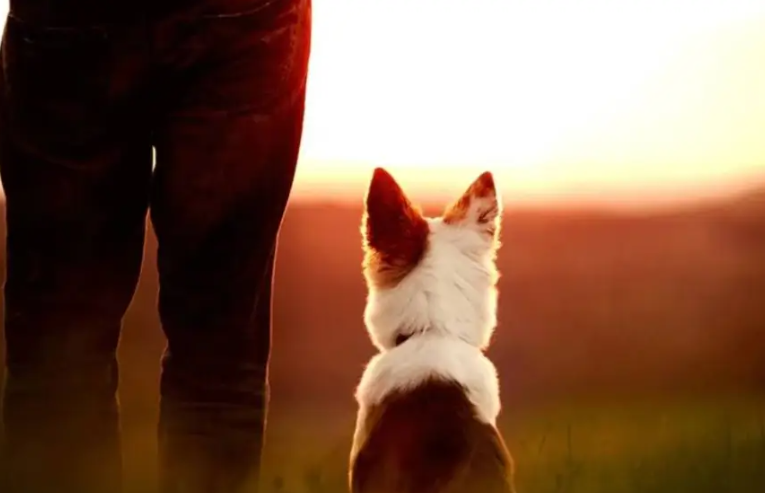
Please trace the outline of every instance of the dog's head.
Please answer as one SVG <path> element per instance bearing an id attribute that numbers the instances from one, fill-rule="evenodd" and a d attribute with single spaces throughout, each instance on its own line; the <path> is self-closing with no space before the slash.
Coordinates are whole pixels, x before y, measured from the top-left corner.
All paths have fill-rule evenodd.
<path id="1" fill-rule="evenodd" d="M 366 197 L 362 231 L 365 257 L 363 268 L 369 292 L 365 315 L 366 325 L 373 342 L 381 350 L 390 349 L 403 339 L 425 332 L 454 337 L 483 349 L 487 347 L 496 323 L 497 292 L 495 287 L 498 276 L 495 264 L 501 217 L 501 204 L 491 173 L 485 172 L 476 179 L 459 199 L 446 209 L 440 218 L 426 218 L 411 203 L 393 177 L 383 169 L 376 168 Z"/>

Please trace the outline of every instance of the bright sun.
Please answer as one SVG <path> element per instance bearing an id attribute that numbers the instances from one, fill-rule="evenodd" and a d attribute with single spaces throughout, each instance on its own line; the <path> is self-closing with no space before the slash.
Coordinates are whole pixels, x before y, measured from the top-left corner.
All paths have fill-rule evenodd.
<path id="1" fill-rule="evenodd" d="M 679 0 L 635 2 L 584 0 L 577 2 L 550 1 L 454 0 L 314 0 L 314 39 L 305 132 L 297 194 L 358 193 L 372 166 L 382 165 L 398 172 L 407 184 L 434 193 L 458 188 L 479 169 L 494 169 L 511 195 L 531 198 L 556 195 L 621 194 L 625 187 L 673 190 L 690 182 L 703 186 L 758 173 L 765 167 L 765 141 L 756 130 L 765 126 L 765 1 L 692 2 Z"/>

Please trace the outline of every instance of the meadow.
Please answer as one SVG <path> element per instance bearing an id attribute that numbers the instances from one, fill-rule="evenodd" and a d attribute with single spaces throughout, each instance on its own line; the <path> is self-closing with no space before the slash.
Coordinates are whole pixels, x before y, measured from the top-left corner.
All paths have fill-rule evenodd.
<path id="1" fill-rule="evenodd" d="M 516 462 L 516 480 L 519 493 L 682 493 L 757 493 L 765 490 L 765 398 L 741 395 L 721 395 L 716 398 L 670 398 L 647 400 L 569 402 L 535 407 L 518 411 L 509 406 L 504 412 L 500 425 Z M 285 410 L 271 412 L 263 474 L 263 493 L 331 493 L 347 491 L 347 462 L 353 415 L 301 415 Z M 126 472 L 129 479 L 127 493 L 154 491 L 153 430 L 147 420 L 144 428 L 126 428 Z"/>
<path id="2" fill-rule="evenodd" d="M 516 461 L 518 493 L 762 493 L 765 486 L 765 188 L 747 195 L 678 210 L 627 214 L 596 210 L 509 210 L 504 219 L 499 265 L 501 271 L 499 325 L 489 354 L 498 369 L 502 385 L 503 410 L 499 424 Z M 353 392 L 364 364 L 375 353 L 362 325 L 365 291 L 360 269 L 359 206 L 354 204 L 292 203 L 284 221 L 277 264 L 270 384 L 271 402 L 263 467 L 264 493 L 330 493 L 346 491 L 347 463 L 355 415 Z M 156 312 L 156 240 L 149 234 L 143 274 L 126 320 L 120 345 L 122 410 L 126 493 L 156 492 L 156 434 L 159 364 L 164 342 Z"/>

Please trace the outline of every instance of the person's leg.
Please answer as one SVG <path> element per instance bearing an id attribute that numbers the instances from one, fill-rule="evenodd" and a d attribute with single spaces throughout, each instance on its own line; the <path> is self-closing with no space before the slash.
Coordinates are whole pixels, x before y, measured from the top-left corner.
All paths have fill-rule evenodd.
<path id="1" fill-rule="evenodd" d="M 8 19 L 2 43 L 3 70 L 0 76 L 0 171 L 6 199 L 7 244 L 7 276 L 4 288 L 5 310 L 6 373 L 2 414 L 5 430 L 3 460 L 6 476 L 0 490 L 15 493 L 110 493 L 120 491 L 121 465 L 117 396 L 118 374 L 116 352 L 122 318 L 134 293 L 142 257 L 152 158 L 148 132 L 137 132 L 139 115 L 130 87 L 138 61 L 126 57 L 134 52 L 128 39 L 100 28 L 50 28 L 36 22 L 12 16 Z"/>
<path id="2" fill-rule="evenodd" d="M 169 37 L 166 59 L 177 63 L 171 69 L 167 88 L 169 109 L 157 132 L 157 162 L 151 202 L 151 216 L 158 240 L 159 302 L 160 317 L 168 342 L 163 362 L 159 432 L 161 484 L 164 492 L 240 491 L 257 481 L 264 426 L 273 257 L 277 235 L 293 181 L 301 138 L 310 37 L 310 5 L 308 0 L 244 1 L 219 0 L 205 3 L 210 12 L 174 20 L 164 27 L 182 38 Z M 251 5 L 247 10 L 226 9 L 234 3 Z"/>

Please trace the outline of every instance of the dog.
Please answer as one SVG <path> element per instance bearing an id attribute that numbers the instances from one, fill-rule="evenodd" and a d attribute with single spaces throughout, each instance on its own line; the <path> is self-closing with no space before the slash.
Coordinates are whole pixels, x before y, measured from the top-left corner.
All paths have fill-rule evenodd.
<path id="1" fill-rule="evenodd" d="M 496 253 L 498 249 L 502 207 L 491 172 L 483 172 L 439 218 L 426 218 L 409 200 L 393 177 L 382 168 L 375 168 L 366 196 L 362 227 L 364 257 L 363 271 L 369 291 L 363 319 L 370 338 L 380 352 L 369 361 L 355 393 L 359 406 L 350 459 L 349 480 L 351 493 L 514 493 L 514 465 L 504 441 L 495 425 L 500 409 L 499 386 L 496 370 L 483 351 L 487 348 L 496 325 L 497 288 Z"/>

